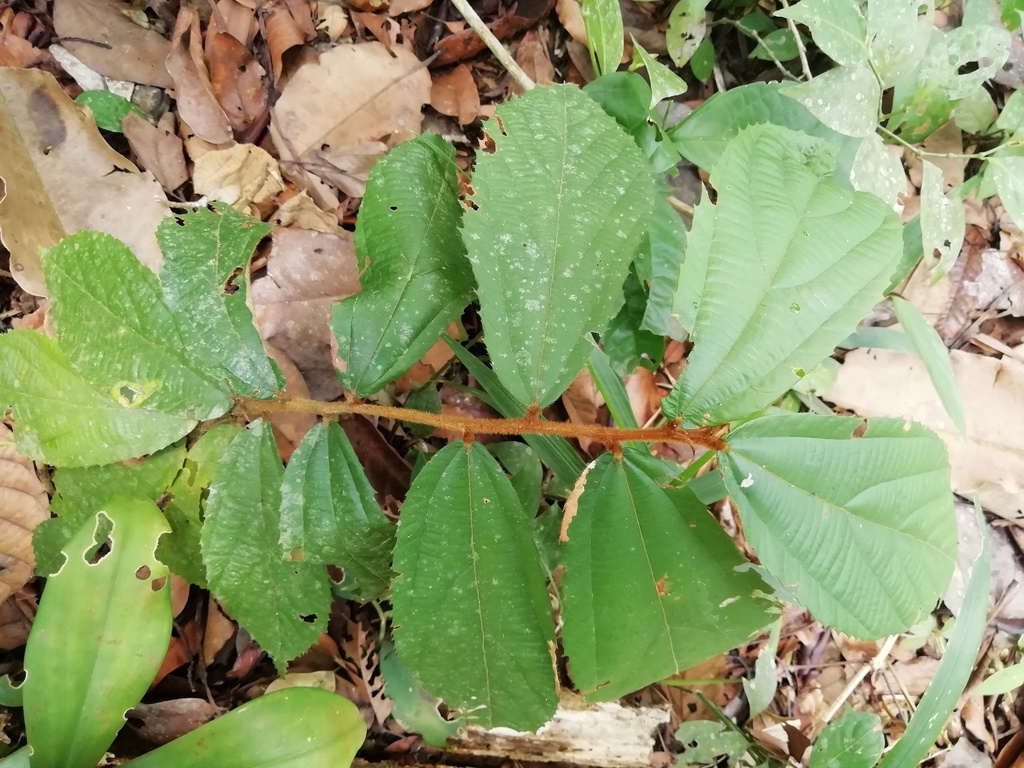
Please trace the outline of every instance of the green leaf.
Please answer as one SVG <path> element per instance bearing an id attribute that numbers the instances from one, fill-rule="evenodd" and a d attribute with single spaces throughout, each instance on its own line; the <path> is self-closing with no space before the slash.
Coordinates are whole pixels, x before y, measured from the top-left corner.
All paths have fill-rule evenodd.
<path id="1" fill-rule="evenodd" d="M 754 83 L 716 94 L 670 131 L 672 140 L 683 155 L 701 168 L 712 170 L 727 147 L 744 128 L 761 123 L 770 123 L 821 138 L 838 149 L 836 178 L 847 178 L 861 140 L 839 134 L 823 124 L 796 101 L 783 95 L 779 83 Z"/>
<path id="2" fill-rule="evenodd" d="M 727 756 L 730 765 L 737 765 L 751 745 L 743 733 L 733 729 L 720 721 L 693 720 L 680 723 L 675 735 L 676 739 L 684 745 L 684 750 L 680 756 L 682 766 L 701 766 L 717 763 L 720 756 Z"/>
<path id="3" fill-rule="evenodd" d="M 745 424 L 727 436 L 730 450 L 718 454 L 727 489 L 741 512 L 745 533 L 764 567 L 825 625 L 868 639 L 901 632 L 930 611 L 950 580 L 956 554 L 957 534 L 949 486 L 949 467 L 942 441 L 922 426 L 896 419 L 859 419 L 805 414 L 763 417 Z"/>
<path id="4" fill-rule="evenodd" d="M 769 639 L 759 651 L 755 663 L 754 676 L 742 678 L 743 689 L 748 701 L 750 711 L 748 716 L 751 720 L 766 710 L 772 702 L 778 687 L 778 679 L 776 659 L 778 648 L 781 621 L 777 621 L 772 624 Z"/>
<path id="5" fill-rule="evenodd" d="M 544 472 L 541 462 L 529 445 L 519 442 L 507 441 L 488 445 L 488 449 L 494 454 L 509 475 L 509 480 L 520 501 L 528 519 L 536 518 L 542 499 L 542 484 Z"/>
<path id="6" fill-rule="evenodd" d="M 810 768 L 873 768 L 881 756 L 885 742 L 878 715 L 868 712 L 859 712 L 848 710 L 824 730 L 815 743 L 810 758 Z"/>
<path id="7" fill-rule="evenodd" d="M 866 21 L 859 5 L 848 0 L 803 0 L 798 4 L 775 11 L 775 16 L 785 18 L 802 24 L 809 29 L 816 45 L 827 55 L 839 64 L 852 66 L 866 60 L 868 56 L 866 41 Z"/>
<path id="8" fill-rule="evenodd" d="M 601 343 L 614 369 L 621 375 L 629 374 L 639 365 L 655 370 L 663 357 L 665 346 L 664 338 L 642 328 L 647 306 L 647 294 L 632 268 L 626 279 L 623 290 L 625 300 L 621 308 L 601 337 Z"/>
<path id="9" fill-rule="evenodd" d="M 203 433 L 188 451 L 183 467 L 168 489 L 170 497 L 163 509 L 172 531 L 161 538 L 156 556 L 175 573 L 194 584 L 207 589 L 206 574 L 201 552 L 201 534 L 203 515 L 209 488 L 212 483 L 216 469 L 223 455 L 240 430 L 235 424 L 220 424 Z"/>
<path id="10" fill-rule="evenodd" d="M 849 173 L 849 180 L 854 190 L 872 193 L 896 210 L 901 210 L 900 195 L 905 193 L 907 177 L 900 157 L 891 153 L 878 134 L 872 134 L 861 141 Z"/>
<path id="11" fill-rule="evenodd" d="M 599 347 L 595 347 L 587 366 L 596 385 L 603 398 L 616 425 L 623 428 L 639 428 L 626 390 L 621 378 L 613 369 L 608 356 Z"/>
<path id="12" fill-rule="evenodd" d="M 781 93 L 797 101 L 826 126 L 843 135 L 855 137 L 867 137 L 876 131 L 882 89 L 868 64 L 864 63 L 849 67 L 837 67 L 813 78 L 811 81 L 788 86 L 781 89 Z"/>
<path id="13" fill-rule="evenodd" d="M 446 336 L 444 339 L 460 361 L 490 397 L 496 409 L 506 418 L 520 418 L 525 415 L 527 407 L 513 398 L 498 380 L 493 371 L 461 345 Z M 524 435 L 523 439 L 538 455 L 543 462 L 565 483 L 571 485 L 583 470 L 585 465 L 574 448 L 563 437 L 552 435 Z"/>
<path id="14" fill-rule="evenodd" d="M 788 28 L 773 30 L 761 38 L 755 50 L 749 54 L 751 58 L 767 61 L 774 59 L 783 62 L 795 59 L 799 54 L 799 49 L 792 33 Z"/>
<path id="15" fill-rule="evenodd" d="M 189 350 L 226 378 L 237 393 L 266 399 L 283 387 L 283 378 L 267 356 L 255 326 L 248 301 L 249 261 L 256 246 L 271 229 L 270 225 L 240 213 L 225 204 L 215 203 L 212 210 L 203 208 L 161 222 L 156 236 L 165 258 L 160 275 L 165 300 L 172 310 Z"/>
<path id="16" fill-rule="evenodd" d="M 972 688 L 971 695 L 978 696 L 986 696 L 1006 694 L 1024 685 L 1024 663 L 1017 663 L 999 670 L 987 677 L 983 682 Z"/>
<path id="17" fill-rule="evenodd" d="M 700 43 L 692 55 L 689 61 L 689 65 L 694 76 L 702 83 L 707 83 L 714 71 L 715 55 L 715 51 L 714 46 L 710 39 L 705 38 Z"/>
<path id="18" fill-rule="evenodd" d="M 23 682 L 16 684 L 12 682 L 10 674 L 0 676 L 0 706 L 12 708 L 18 708 L 23 707 Z"/>
<path id="19" fill-rule="evenodd" d="M 627 449 L 620 461 L 604 453 L 589 472 L 576 512 L 568 529 L 562 590 L 564 627 L 562 634 L 573 681 L 589 700 L 612 700 L 746 642 L 750 636 L 771 621 L 767 603 L 755 595 L 766 588 L 756 575 L 734 570 L 746 561 L 704 507 L 688 489 L 663 490 L 651 476 L 663 473 L 645 453 Z"/>
<path id="20" fill-rule="evenodd" d="M 52 303 L 51 316 L 56 326 L 59 343 L 72 365 L 92 384 L 126 406 L 149 409 L 204 421 L 221 415 L 232 406 L 229 395 L 210 374 L 202 362 L 189 356 L 172 314 L 162 300 L 157 277 L 139 261 L 125 245 L 111 235 L 90 231 L 81 231 L 64 239 L 44 257 L 44 272 Z"/>
<path id="21" fill-rule="evenodd" d="M 882 760 L 877 768 L 908 768 L 919 765 L 932 749 L 954 710 L 971 676 L 988 622 L 987 612 L 991 571 L 990 543 L 980 508 L 976 508 L 980 529 L 983 533 L 983 547 L 973 564 L 961 610 L 933 678 L 901 738 Z"/>
<path id="22" fill-rule="evenodd" d="M 76 532 L 108 501 L 116 495 L 127 494 L 156 502 L 175 478 L 185 457 L 184 445 L 179 443 L 156 452 L 144 461 L 130 464 L 113 464 L 80 468 L 60 468 L 55 471 L 53 477 L 55 492 L 50 509 L 57 517 L 40 523 L 33 532 L 33 546 L 36 558 L 36 574 L 46 576 L 55 573 L 64 561 L 61 552 Z"/>
<path id="23" fill-rule="evenodd" d="M 998 115 L 998 110 L 992 96 L 987 90 L 980 89 L 969 92 L 954 108 L 952 115 L 955 124 L 965 133 L 977 135 L 983 135 L 989 133 Z"/>
<path id="24" fill-rule="evenodd" d="M 77 467 L 104 464 L 152 453 L 174 442 L 191 431 L 196 424 L 195 419 L 127 405 L 94 388 L 71 365 L 54 340 L 28 329 L 16 329 L 0 336 L 0 408 L 13 408 L 16 425 L 16 443 L 20 452 L 33 459 L 57 466 Z"/>
<path id="25" fill-rule="evenodd" d="M 749 415 L 771 403 L 829 354 L 881 297 L 901 253 L 901 229 L 895 212 L 872 194 L 851 192 L 829 176 L 831 159 L 823 142 L 776 126 L 764 125 L 748 127 L 730 146 L 712 172 L 711 181 L 719 193 L 716 207 L 706 199 L 698 205 L 676 297 L 676 310 L 683 326 L 690 329 L 695 346 L 682 375 L 661 407 L 670 418 L 681 417 L 687 426 L 723 423 Z"/>
<path id="26" fill-rule="evenodd" d="M 366 398 L 406 371 L 435 344 L 445 328 L 458 318 L 471 297 L 472 283 L 459 230 L 462 214 L 459 199 L 453 148 L 440 137 L 427 134 L 399 145 L 378 162 L 371 171 L 356 230 L 355 243 L 361 271 L 362 291 L 335 304 L 330 322 L 344 367 L 338 374 L 345 386 Z"/>
<path id="27" fill-rule="evenodd" d="M 684 340 L 687 336 L 677 318 L 672 315 L 674 297 L 677 290 L 680 271 L 686 248 L 687 234 L 679 215 L 668 202 L 667 197 L 658 196 L 655 201 L 654 212 L 646 243 L 650 253 L 650 280 L 647 303 L 641 327 L 658 335 Z"/>
<path id="28" fill-rule="evenodd" d="M 605 112 L 616 120 L 623 129 L 632 136 L 637 137 L 647 129 L 652 94 L 651 87 L 643 77 L 633 72 L 619 71 L 600 76 L 584 87 L 583 92 L 600 105 Z"/>
<path id="29" fill-rule="evenodd" d="M 397 529 L 381 511 L 372 488 L 354 451 L 341 427 L 335 422 L 315 426 L 303 438 L 285 470 L 281 490 L 280 544 L 284 556 L 310 564 L 343 566 L 350 590 L 365 600 L 377 598 L 389 588 L 392 575 L 390 564 Z"/>
<path id="30" fill-rule="evenodd" d="M 404 404 L 405 408 L 418 410 L 439 415 L 442 411 L 442 404 L 438 387 L 436 382 L 430 382 L 419 389 L 415 390 L 408 395 Z M 407 431 L 415 437 L 424 438 L 431 434 L 435 431 L 435 427 L 407 422 L 403 422 Z"/>
<path id="31" fill-rule="evenodd" d="M 440 451 L 417 476 L 403 506 L 394 566 L 399 575 L 392 586 L 396 644 L 400 655 L 422 684 L 472 721 L 485 727 L 500 725 L 534 731 L 551 717 L 558 703 L 551 655 L 554 632 L 544 577 L 528 521 L 512 486 L 491 455 L 479 444 L 452 443 Z"/>
<path id="32" fill-rule="evenodd" d="M 136 705 L 146 692 L 167 652 L 172 622 L 167 570 L 153 555 L 159 537 L 168 529 L 165 520 L 151 500 L 119 495 L 80 528 L 65 549 L 66 561 L 60 571 L 48 579 L 25 651 L 24 715 L 33 768 L 60 768 L 96 765 L 125 722 L 125 712 Z M 97 551 L 108 540 L 109 551 Z"/>
<path id="33" fill-rule="evenodd" d="M 665 35 L 667 51 L 676 66 L 681 67 L 686 64 L 704 39 L 706 30 L 705 13 L 709 0 L 678 0 L 670 14 Z"/>
<path id="34" fill-rule="evenodd" d="M 457 737 L 460 728 L 466 728 L 465 720 L 448 721 L 442 717 L 438 709 L 440 701 L 421 686 L 410 671 L 402 664 L 395 651 L 393 643 L 386 641 L 381 644 L 380 662 L 381 674 L 385 684 L 385 695 L 395 704 L 391 714 L 404 730 L 422 735 L 425 743 L 434 747 L 446 747 L 449 738 Z"/>
<path id="35" fill-rule="evenodd" d="M 136 114 L 145 119 L 145 113 L 134 104 L 123 97 L 106 90 L 90 90 L 83 92 L 76 97 L 75 101 L 88 107 L 92 112 L 98 127 L 111 132 L 122 133 L 122 120 L 129 114 Z"/>
<path id="36" fill-rule="evenodd" d="M 663 100 L 686 93 L 688 86 L 682 79 L 670 69 L 661 63 L 638 43 L 635 38 L 631 35 L 634 48 L 634 56 L 631 69 L 635 69 L 641 66 L 646 68 L 650 82 L 651 98 L 649 107 L 653 108 Z"/>
<path id="37" fill-rule="evenodd" d="M 280 535 L 281 484 L 284 472 L 270 429 L 260 420 L 238 434 L 222 457 L 210 488 L 201 540 L 203 558 L 210 590 L 273 659 L 280 674 L 284 674 L 288 662 L 308 649 L 326 628 L 331 598 L 326 572 L 321 565 L 285 561 L 281 553 Z"/>
<path id="38" fill-rule="evenodd" d="M 622 16 L 618 0 L 582 0 L 581 7 L 588 45 L 595 65 L 594 70 L 600 75 L 616 71 L 623 57 L 624 43 L 624 32 Z"/>
<path id="39" fill-rule="evenodd" d="M 494 154 L 480 154 L 473 178 L 473 209 L 465 214 L 465 236 L 478 287 L 484 330 L 495 373 L 511 394 L 520 402 L 546 405 L 559 397 L 590 356 L 590 343 L 585 334 L 604 330 L 618 308 L 621 287 L 648 223 L 653 183 L 643 154 L 604 111 L 573 85 L 534 89 L 498 108 L 499 126 L 489 124 L 496 146 Z"/>
<path id="40" fill-rule="evenodd" d="M 909 352 L 915 352 L 914 347 L 905 333 L 893 329 L 874 326 L 868 326 L 858 330 L 836 345 L 845 349 L 851 349 L 864 347 L 897 350 Z"/>
<path id="41" fill-rule="evenodd" d="M 898 80 L 911 74 L 925 54 L 934 30 L 934 5 L 913 0 L 870 0 L 867 5 L 866 26 L 871 65 L 886 89 Z M 869 58 L 863 58 L 862 63 L 867 64 Z M 918 16 L 921 9 L 925 12 Z"/>
<path id="42" fill-rule="evenodd" d="M 956 194 L 944 194 L 942 173 L 938 166 L 924 160 L 920 199 L 920 222 L 926 263 L 934 264 L 931 275 L 933 284 L 947 273 L 960 253 L 965 231 L 965 215 L 963 202 Z M 939 260 L 935 264 L 935 255 Z"/>
<path id="43" fill-rule="evenodd" d="M 998 154 L 989 157 L 987 165 L 986 176 L 992 180 L 995 185 L 1001 201 L 1008 214 L 1018 226 L 1024 226 L 1024 157 L 1016 157 Z"/>
<path id="44" fill-rule="evenodd" d="M 921 359 L 947 413 L 962 436 L 966 437 L 966 422 L 963 404 L 949 357 L 949 351 L 935 329 L 913 305 L 900 297 L 893 296 L 892 301 L 896 316 L 913 348 Z"/>
<path id="45" fill-rule="evenodd" d="M 365 738 L 366 728 L 358 709 L 352 702 L 340 696 L 318 688 L 291 687 L 261 696 L 145 755 L 125 763 L 126 768 L 179 768 L 183 766 L 216 766 L 220 768 L 349 768 Z"/>

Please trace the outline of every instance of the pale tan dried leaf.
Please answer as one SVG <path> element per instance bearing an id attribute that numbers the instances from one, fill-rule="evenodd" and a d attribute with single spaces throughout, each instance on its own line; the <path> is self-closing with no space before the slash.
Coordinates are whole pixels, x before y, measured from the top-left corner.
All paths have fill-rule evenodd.
<path id="1" fill-rule="evenodd" d="M 969 439 L 963 440 L 950 422 L 918 357 L 909 353 L 888 350 L 858 349 L 848 353 L 834 385 L 824 398 L 863 417 L 884 416 L 910 419 L 935 430 L 946 444 L 952 469 L 952 490 L 968 498 L 977 490 L 984 508 L 1009 519 L 1020 519 L 1024 507 L 1024 364 L 1010 358 L 996 359 L 955 350 L 949 353 L 964 407 Z"/>
<path id="2" fill-rule="evenodd" d="M 203 638 L 203 656 L 206 666 L 213 664 L 217 655 L 234 636 L 237 628 L 233 621 L 222 608 L 218 601 L 211 598 Z"/>
<path id="3" fill-rule="evenodd" d="M 318 207 L 306 191 L 302 190 L 279 205 L 272 219 L 281 226 L 299 230 L 304 229 L 341 235 L 344 231 L 338 223 L 336 215 L 325 211 Z"/>
<path id="4" fill-rule="evenodd" d="M 216 4 L 216 12 L 211 17 L 210 32 L 223 32 L 229 34 L 249 49 L 259 30 L 259 24 L 253 9 L 235 0 L 219 0 Z"/>
<path id="5" fill-rule="evenodd" d="M 38 524 L 50 517 L 48 496 L 36 473 L 34 464 L 15 450 L 13 432 L 5 425 L 0 423 L 0 601 L 5 600 L 32 579 L 35 563 L 32 541 L 33 531 Z"/>
<path id="6" fill-rule="evenodd" d="M 273 75 L 275 83 L 281 81 L 284 73 L 284 56 L 291 49 L 302 45 L 316 35 L 315 22 L 312 17 L 311 8 L 304 0 L 274 0 L 268 9 L 264 24 L 265 35 L 270 53 Z"/>
<path id="7" fill-rule="evenodd" d="M 271 132 L 286 174 L 308 190 L 321 207 L 330 208 L 338 204 L 324 199 L 321 190 L 308 178 L 315 175 L 329 180 L 353 196 L 363 196 L 367 171 L 385 149 L 413 136 L 420 131 L 422 106 L 429 101 L 431 85 L 429 73 L 415 55 L 403 49 L 396 49 L 393 57 L 380 43 L 364 43 L 357 45 L 341 45 L 323 54 L 318 63 L 305 65 L 291 78 L 274 108 Z"/>
<path id="8" fill-rule="evenodd" d="M 170 589 L 172 608 L 172 616 L 178 617 L 184 609 L 188 600 L 191 588 L 190 583 L 182 577 L 176 574 L 171 574 Z"/>
<path id="9" fill-rule="evenodd" d="M 204 699 L 198 698 L 182 698 L 149 704 L 143 702 L 127 713 L 137 736 L 147 742 L 158 745 L 166 744 L 187 734 L 224 713 L 224 709 Z"/>
<path id="10" fill-rule="evenodd" d="M 28 292 L 40 296 L 46 295 L 38 249 L 51 247 L 67 235 L 82 229 L 101 230 L 124 241 L 144 264 L 156 272 L 163 259 L 154 233 L 161 219 L 168 214 L 166 198 L 157 181 L 111 149 L 99 133 L 90 112 L 67 97 L 52 76 L 39 70 L 1 69 L 0 74 L 0 190 L 0 236 L 11 254 L 11 269 L 19 285 Z"/>
<path id="11" fill-rule="evenodd" d="M 193 171 L 193 185 L 196 193 L 225 202 L 242 212 L 256 213 L 254 207 L 268 202 L 284 189 L 280 169 L 276 160 L 260 147 L 249 144 L 236 144 L 227 148 L 209 151 L 195 159 Z"/>
<path id="12" fill-rule="evenodd" d="M 276 228 L 272 234 L 272 245 L 265 274 L 252 281 L 252 298 L 256 319 L 264 339 L 286 351 L 302 373 L 311 392 L 317 399 L 328 400 L 338 396 L 341 390 L 331 359 L 331 334 L 328 325 L 333 303 L 360 290 L 359 273 L 351 233 L 333 234 L 313 231 Z"/>
<path id="13" fill-rule="evenodd" d="M 605 402 L 588 370 L 584 368 L 579 373 L 563 394 L 561 399 L 569 417 L 570 422 L 580 425 L 593 425 L 598 423 L 599 408 Z M 579 438 L 579 444 L 583 451 L 587 452 L 594 441 L 589 438 Z"/>
<path id="14" fill-rule="evenodd" d="M 429 8 L 432 4 L 432 0 L 391 0 L 388 10 L 389 15 L 396 17 L 405 14 Z"/>
<path id="15" fill-rule="evenodd" d="M 184 184 L 188 179 L 182 141 L 175 134 L 153 125 L 143 118 L 133 112 L 128 114 L 122 121 L 122 129 L 125 136 L 143 168 L 152 173 L 167 192 L 173 190 Z"/>
<path id="16" fill-rule="evenodd" d="M 582 12 L 579 0 L 556 0 L 556 13 L 562 25 L 574 41 L 582 45 L 587 45 L 587 39 Z"/>
<path id="17" fill-rule="evenodd" d="M 315 11 L 316 25 L 318 31 L 326 35 L 334 43 L 347 32 L 349 24 L 348 15 L 343 7 L 329 3 L 317 2 Z"/>
<path id="18" fill-rule="evenodd" d="M 637 367 L 637 369 L 626 378 L 624 384 L 634 416 L 638 424 L 642 426 L 648 423 L 654 414 L 659 412 L 662 393 L 657 386 L 654 374 L 646 368 Z"/>
<path id="19" fill-rule="evenodd" d="M 172 35 L 171 46 L 166 65 L 171 75 L 180 118 L 201 138 L 213 144 L 224 144 L 233 140 L 231 126 L 213 91 L 203 54 L 199 17 L 189 6 L 182 5 Z"/>
<path id="20" fill-rule="evenodd" d="M 533 81 L 539 85 L 548 85 L 554 83 L 555 70 L 550 58 L 548 46 L 543 43 L 538 30 L 529 30 L 524 36 L 517 47 L 515 55 L 516 60 Z"/>
<path id="21" fill-rule="evenodd" d="M 131 9 L 129 4 L 115 0 L 55 0 L 53 8 L 53 20 L 55 31 L 69 51 L 92 69 L 107 77 L 167 88 L 174 85 L 165 64 L 171 44 L 157 32 L 140 27 L 132 22 L 125 12 Z M 85 41 L 102 41 L 105 45 L 96 45 Z"/>
<path id="22" fill-rule="evenodd" d="M 394 382 L 395 393 L 399 395 L 407 393 L 422 386 L 451 360 L 454 355 L 451 348 L 442 337 L 411 368 Z M 444 334 L 454 339 L 459 339 L 461 329 L 458 322 L 454 322 L 445 330 Z"/>
<path id="23" fill-rule="evenodd" d="M 595 465 L 596 462 L 592 462 L 585 466 L 583 471 L 577 479 L 571 492 L 567 499 L 563 508 L 563 513 L 559 535 L 559 542 L 564 543 L 569 541 L 569 528 L 572 521 L 578 511 L 579 500 L 585 490 L 586 482 L 589 472 Z"/>
<path id="24" fill-rule="evenodd" d="M 449 71 L 435 75 L 431 91 L 431 106 L 442 114 L 458 118 L 460 124 L 465 125 L 471 123 L 480 116 L 480 99 L 478 90 L 469 67 L 464 64 L 459 64 Z"/>
<path id="25" fill-rule="evenodd" d="M 279 453 L 283 461 L 288 461 L 305 434 L 317 424 L 317 417 L 311 414 L 279 412 L 269 416 Z M 266 348 L 268 354 L 281 368 L 285 381 L 285 385 L 282 395 L 286 397 L 308 399 L 310 392 L 301 373 L 288 355 L 277 346 L 267 343 Z"/>

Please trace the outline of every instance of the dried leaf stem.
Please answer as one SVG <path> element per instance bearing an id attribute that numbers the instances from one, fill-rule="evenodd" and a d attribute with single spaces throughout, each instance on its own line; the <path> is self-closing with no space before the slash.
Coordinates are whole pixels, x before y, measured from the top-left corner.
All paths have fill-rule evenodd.
<path id="1" fill-rule="evenodd" d="M 518 64 L 470 5 L 468 0 L 452 0 L 452 3 L 468 24 L 482 40 L 499 62 L 519 84 L 525 90 L 530 90 L 536 86 L 534 82 Z"/>
<path id="2" fill-rule="evenodd" d="M 479 434 L 508 435 L 540 434 L 576 438 L 588 438 L 609 446 L 631 441 L 654 442 L 678 442 L 714 451 L 727 450 L 720 427 L 687 430 L 670 423 L 658 427 L 630 429 L 541 420 L 535 414 L 519 418 L 480 418 L 431 413 L 419 410 L 354 401 L 325 402 L 296 398 L 282 398 L 267 400 L 239 398 L 241 412 L 248 414 L 266 414 L 278 412 L 303 413 L 328 417 L 355 414 L 388 419 L 459 431 L 468 436 Z"/>

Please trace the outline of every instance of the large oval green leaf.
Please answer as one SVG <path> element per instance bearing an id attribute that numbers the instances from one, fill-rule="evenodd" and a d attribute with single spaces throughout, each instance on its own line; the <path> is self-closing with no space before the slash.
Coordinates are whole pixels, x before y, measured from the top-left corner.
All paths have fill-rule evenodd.
<path id="1" fill-rule="evenodd" d="M 183 766 L 201 766 L 205 768 L 349 768 L 365 737 L 366 728 L 358 709 L 353 703 L 335 694 L 316 688 L 293 687 L 264 695 L 193 731 L 125 765 L 134 768 L 179 768 Z"/>
<path id="2" fill-rule="evenodd" d="M 874 638 L 903 631 L 932 610 L 951 578 L 956 555 L 957 537 L 946 452 L 940 439 L 922 426 L 898 419 L 860 419 L 806 414 L 764 417 L 747 423 L 728 435 L 729 450 L 718 454 L 727 488 L 742 514 L 745 534 L 765 568 L 823 623 L 857 637 Z"/>
<path id="3" fill-rule="evenodd" d="M 558 701 L 552 659 L 554 635 L 550 606 L 539 556 L 532 539 L 530 525 L 514 489 L 494 459 L 480 444 L 453 443 L 441 450 L 418 474 L 403 505 L 394 568 L 400 574 L 392 587 L 396 643 L 401 658 L 426 688 L 479 724 L 533 730 L 544 724 L 554 713 Z"/>
<path id="4" fill-rule="evenodd" d="M 62 568 L 47 581 L 25 653 L 24 714 L 33 768 L 61 768 L 96 765 L 125 722 L 124 713 L 140 701 L 156 674 L 167 651 L 172 621 L 167 568 L 156 560 L 154 553 L 159 537 L 170 529 L 151 500 L 122 496 L 111 501 L 80 528 L 64 550 L 67 559 Z"/>
<path id="5" fill-rule="evenodd" d="M 534 90 L 497 108 L 497 121 L 488 124 L 496 147 L 493 154 L 480 153 L 473 179 L 473 210 L 466 213 L 464 236 L 478 286 L 485 337 L 495 373 L 512 395 L 522 403 L 547 405 L 559 396 L 586 362 L 591 346 L 584 334 L 604 331 L 621 303 L 621 290 L 630 264 L 647 229 L 654 192 L 648 162 L 631 138 L 592 100 L 573 85 L 558 85 Z"/>
<path id="6" fill-rule="evenodd" d="M 391 580 L 391 559 L 396 533 L 396 526 L 388 520 L 377 503 L 373 489 L 345 433 L 335 421 L 326 425 L 318 425 L 308 432 L 292 456 L 284 473 L 281 489 L 280 538 L 284 556 L 305 562 L 340 566 L 345 569 L 347 589 L 366 600 L 378 597 L 389 588 Z"/>
<path id="7" fill-rule="evenodd" d="M 745 417 L 767 406 L 828 355 L 880 298 L 903 251 L 900 223 L 892 209 L 872 194 L 852 192 L 831 178 L 833 151 L 819 140 L 775 125 L 755 125 L 740 132 L 714 168 L 711 180 L 718 192 L 717 206 L 705 198 L 697 207 L 674 307 L 695 345 L 682 376 L 662 405 L 666 414 L 691 426 L 718 424 Z"/>
<path id="8" fill-rule="evenodd" d="M 279 672 L 284 675 L 288 661 L 307 650 L 326 628 L 331 599 L 327 575 L 322 565 L 287 561 L 280 550 L 281 487 L 284 470 L 270 428 L 258 420 L 236 436 L 220 460 L 209 493 L 201 539 L 202 554 L 210 590 L 273 659 Z"/>
<path id="9" fill-rule="evenodd" d="M 66 238 L 45 254 L 44 269 L 60 346 L 76 369 L 97 388 L 125 404 L 203 420 L 219 416 L 231 407 L 231 397 L 187 351 L 173 315 L 163 301 L 156 276 L 144 266 L 124 244 L 108 234 L 84 230 Z"/>
<path id="10" fill-rule="evenodd" d="M 612 700 L 744 643 L 749 637 L 772 621 L 769 603 L 757 596 L 768 591 L 756 573 L 735 571 L 745 560 L 698 499 L 687 489 L 665 490 L 654 480 L 664 469 L 640 451 L 627 450 L 621 460 L 605 453 L 589 471 L 577 511 L 568 529 L 563 582 L 563 639 L 575 685 L 592 700 Z"/>
<path id="11" fill-rule="evenodd" d="M 361 396 L 369 396 L 405 372 L 428 351 L 446 327 L 458 318 L 471 297 L 472 278 L 460 233 L 462 212 L 459 199 L 454 150 L 439 136 L 422 135 L 393 149 L 372 168 L 359 215 L 354 241 L 361 269 L 362 291 L 335 304 L 330 324 L 338 344 L 338 356 L 345 366 L 338 374 L 344 384 Z"/>

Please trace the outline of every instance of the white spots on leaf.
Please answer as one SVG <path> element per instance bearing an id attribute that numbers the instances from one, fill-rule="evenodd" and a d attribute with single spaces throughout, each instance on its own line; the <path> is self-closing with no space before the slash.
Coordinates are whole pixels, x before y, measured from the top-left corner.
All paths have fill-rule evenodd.
<path id="1" fill-rule="evenodd" d="M 741 481 L 740 486 L 742 488 L 748 488 L 754 485 L 754 479 L 752 473 L 748 473 L 746 477 Z"/>

